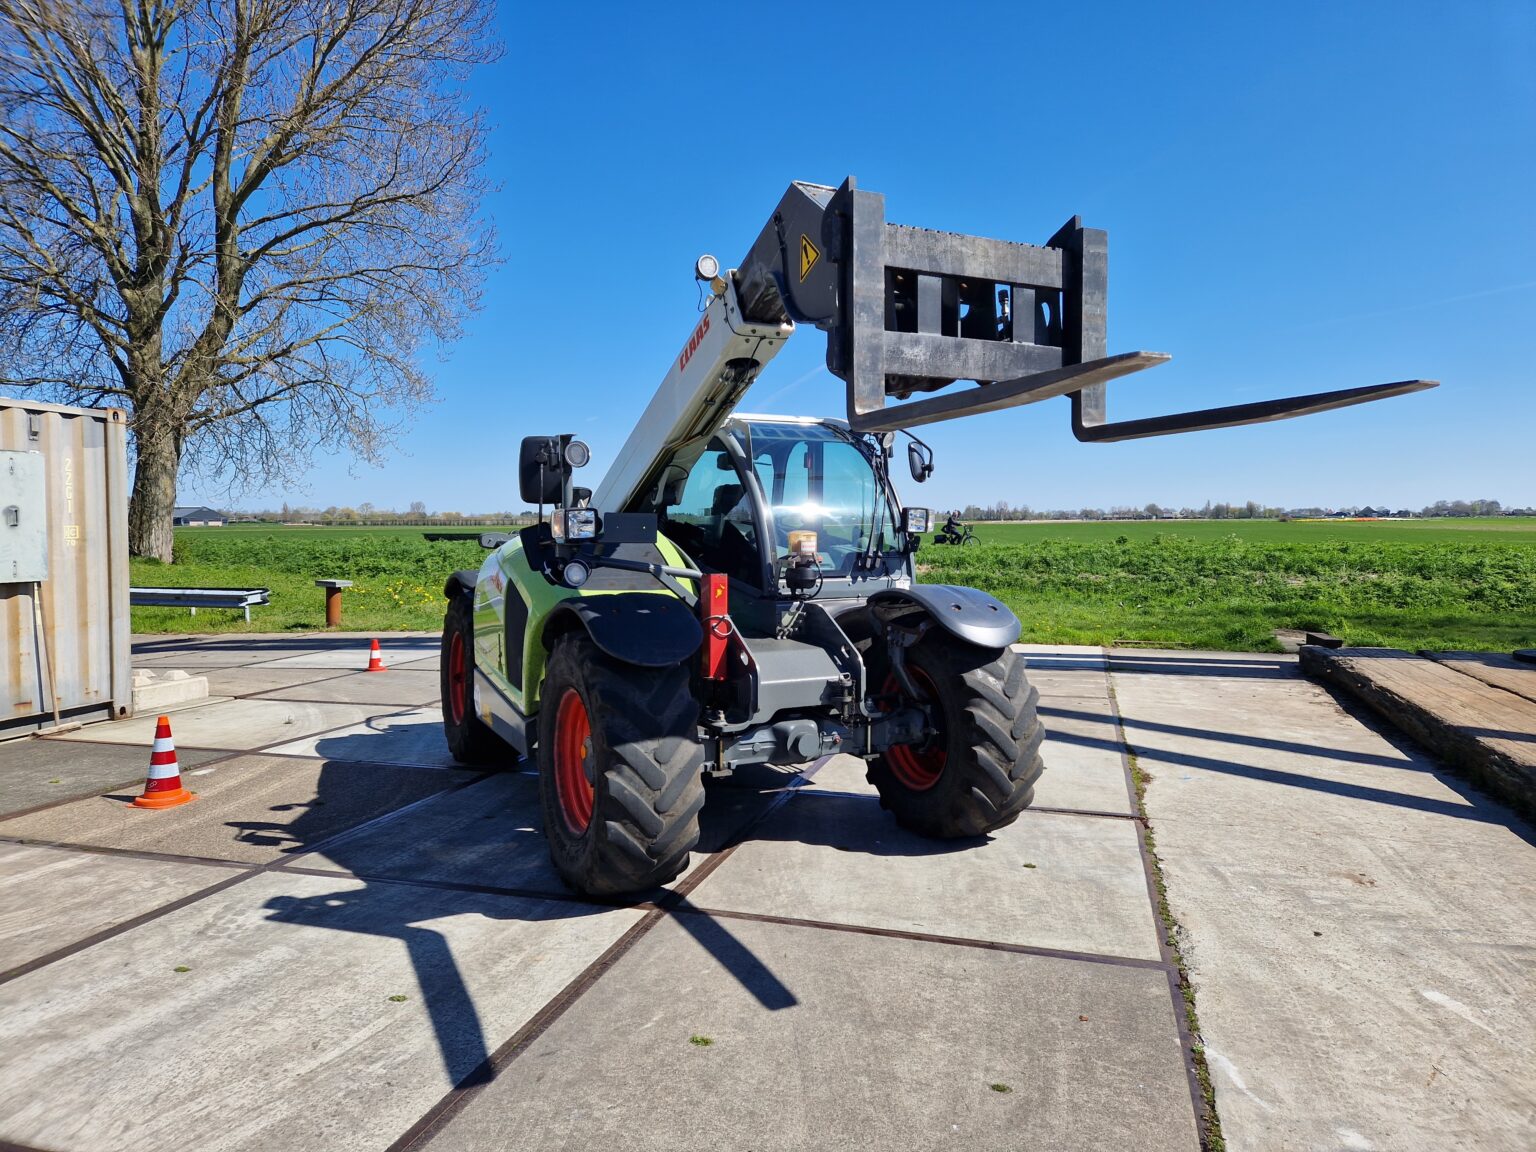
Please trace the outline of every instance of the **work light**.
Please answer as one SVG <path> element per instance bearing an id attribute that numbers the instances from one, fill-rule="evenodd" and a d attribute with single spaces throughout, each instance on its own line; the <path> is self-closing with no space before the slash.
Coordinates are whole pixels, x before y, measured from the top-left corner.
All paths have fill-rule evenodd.
<path id="1" fill-rule="evenodd" d="M 561 542 L 592 539 L 597 535 L 597 516 L 594 509 L 566 509 L 556 512 L 552 518 L 551 527 L 553 538 Z"/>
<path id="2" fill-rule="evenodd" d="M 926 508 L 909 507 L 904 510 L 903 525 L 903 531 L 909 534 L 922 534 L 931 530 L 932 516 L 931 510 Z"/>

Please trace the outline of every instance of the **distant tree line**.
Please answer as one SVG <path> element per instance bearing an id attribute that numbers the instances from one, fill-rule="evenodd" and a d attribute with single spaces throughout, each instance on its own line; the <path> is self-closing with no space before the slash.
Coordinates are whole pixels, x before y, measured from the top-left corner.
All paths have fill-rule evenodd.
<path id="1" fill-rule="evenodd" d="M 1208 501 L 1200 508 L 1165 506 L 1150 502 L 1140 507 L 1114 506 L 1107 509 L 1093 508 L 1040 510 L 1003 501 L 985 506 L 970 503 L 958 512 L 963 521 L 1072 520 L 1255 519 L 1288 519 L 1342 517 L 1414 518 L 1513 516 L 1536 516 L 1536 508 L 1503 507 L 1498 499 L 1439 501 L 1418 510 L 1393 509 L 1388 505 L 1351 505 L 1340 507 L 1314 507 L 1280 508 L 1249 500 L 1240 504 Z"/>
<path id="2" fill-rule="evenodd" d="M 415 501 L 404 511 L 379 508 L 367 501 L 355 507 L 330 505 L 324 508 L 283 504 L 280 508 L 230 513 L 230 520 L 282 524 L 317 524 L 321 525 L 354 524 L 361 526 L 459 526 L 509 525 L 533 522 L 537 518 L 532 510 L 480 512 L 468 514 L 453 510 L 429 511 L 424 502 Z"/>
<path id="3" fill-rule="evenodd" d="M 1417 511 L 1369 505 L 1281 508 L 1250 500 L 1240 503 L 1208 501 L 1198 508 L 1148 503 L 1140 507 L 1118 505 L 1108 508 L 1038 509 L 1001 500 L 986 507 L 971 503 L 958 512 L 963 521 L 1077 520 L 1282 519 L 1345 517 L 1416 518 L 1512 516 L 1536 516 L 1536 508 L 1503 507 L 1499 500 L 1440 500 Z M 232 520 L 278 523 L 349 524 L 382 526 L 501 525 L 532 523 L 537 517 L 532 509 L 468 513 L 451 510 L 429 511 L 425 502 L 415 501 L 404 511 L 380 508 L 367 501 L 355 507 L 330 505 L 325 508 L 284 504 L 278 509 L 230 513 Z"/>

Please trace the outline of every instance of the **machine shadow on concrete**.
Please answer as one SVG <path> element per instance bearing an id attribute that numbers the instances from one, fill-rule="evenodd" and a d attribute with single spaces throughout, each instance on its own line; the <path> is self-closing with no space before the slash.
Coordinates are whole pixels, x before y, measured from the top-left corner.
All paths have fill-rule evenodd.
<path id="1" fill-rule="evenodd" d="M 318 850 L 317 856 L 293 861 L 290 869 L 316 875 L 348 874 L 348 884 L 333 892 L 311 896 L 276 896 L 265 904 L 270 920 L 400 940 L 409 956 L 448 1077 L 458 1087 L 494 1078 L 493 1044 L 487 1037 L 466 979 L 443 934 L 401 915 L 400 886 L 433 888 L 431 918 L 486 912 L 486 895 L 502 896 L 507 921 L 527 921 L 598 916 L 614 908 L 639 907 L 656 915 L 670 915 L 768 1011 L 794 1006 L 798 999 L 758 957 L 716 919 L 694 907 L 686 898 L 687 872 L 679 883 L 683 892 L 661 889 L 607 902 L 583 899 L 564 889 L 547 860 L 547 850 L 540 826 L 533 778 L 525 773 L 494 774 L 436 795 L 339 837 L 325 811 L 359 787 L 366 761 L 328 761 L 320 773 L 312 801 L 279 805 L 274 811 L 301 813 L 287 822 L 246 820 L 228 822 L 243 842 L 279 846 L 286 856 Z M 705 806 L 703 847 L 726 845 L 781 796 L 744 788 L 736 801 Z M 485 813 L 458 827 L 480 843 L 433 838 L 432 811 L 456 802 L 473 814 L 477 791 L 487 791 Z M 479 875 L 479 883 L 456 871 L 458 856 L 494 860 L 499 854 L 515 862 L 516 884 L 501 886 L 494 866 Z M 512 806 L 490 794 L 496 788 L 513 788 L 520 796 Z M 464 895 L 462 910 L 454 902 L 453 893 Z"/>
<path id="2" fill-rule="evenodd" d="M 1346 696 L 1326 684 L 1320 685 L 1344 711 L 1404 753 L 1400 758 L 1228 731 L 1218 731 L 1042 704 L 1041 717 L 1053 742 L 1107 750 L 1121 748 L 1119 728 L 1123 724 L 1125 742 L 1144 762 L 1207 770 L 1261 782 L 1294 787 L 1442 816 L 1505 827 L 1529 843 L 1536 844 L 1536 831 L 1519 815 L 1460 776 L 1444 770 L 1429 755 Z M 1245 763 L 1238 752 L 1227 758 L 1153 746 L 1136 738 L 1138 733 L 1197 739 L 1243 748 L 1268 750 L 1362 766 L 1391 768 L 1407 773 L 1429 773 L 1464 800 L 1465 804 L 1338 779 Z M 1184 655 L 1110 653 L 1108 669 L 1117 678 L 1140 674 L 1282 681 L 1306 679 L 1293 661 L 1194 653 Z M 1103 725 L 1103 735 L 1080 730 L 1095 723 Z"/>

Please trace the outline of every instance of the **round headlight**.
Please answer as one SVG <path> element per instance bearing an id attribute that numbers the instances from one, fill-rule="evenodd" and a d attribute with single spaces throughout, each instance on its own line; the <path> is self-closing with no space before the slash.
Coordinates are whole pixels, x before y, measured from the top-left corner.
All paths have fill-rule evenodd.
<path id="1" fill-rule="evenodd" d="M 590 462 L 590 449 L 583 441 L 573 439 L 567 443 L 564 449 L 564 460 L 571 468 L 581 468 Z"/>
<path id="2" fill-rule="evenodd" d="M 697 280 L 708 282 L 716 278 L 719 273 L 719 260 L 711 254 L 705 254 L 700 256 L 696 262 L 695 275 Z"/>
<path id="3" fill-rule="evenodd" d="M 571 560 L 565 566 L 563 573 L 563 579 L 567 586 L 574 588 L 580 588 L 586 583 L 590 575 L 590 569 L 585 563 L 579 560 Z"/>

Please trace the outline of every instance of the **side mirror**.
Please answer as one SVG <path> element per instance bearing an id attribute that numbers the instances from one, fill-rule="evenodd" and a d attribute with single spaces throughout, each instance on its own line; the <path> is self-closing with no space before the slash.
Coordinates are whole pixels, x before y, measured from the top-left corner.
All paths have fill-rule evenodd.
<path id="1" fill-rule="evenodd" d="M 511 534 L 503 532 L 489 532 L 480 534 L 479 541 L 481 547 L 488 550 L 496 549 L 511 539 Z"/>
<path id="2" fill-rule="evenodd" d="M 519 459 L 519 484 L 521 500 L 526 504 L 560 504 L 563 493 L 566 472 L 560 437 L 536 436 L 522 438 Z"/>
<path id="3" fill-rule="evenodd" d="M 590 460 L 590 450 L 585 443 L 568 434 L 559 436 L 526 437 L 522 440 L 519 461 L 519 485 L 523 503 L 548 503 L 558 505 L 563 502 L 566 484 L 572 470 L 585 466 Z"/>
<path id="4" fill-rule="evenodd" d="M 924 482 L 933 472 L 932 450 L 918 442 L 913 441 L 908 443 L 908 457 L 909 469 L 914 481 L 918 483 Z"/>

